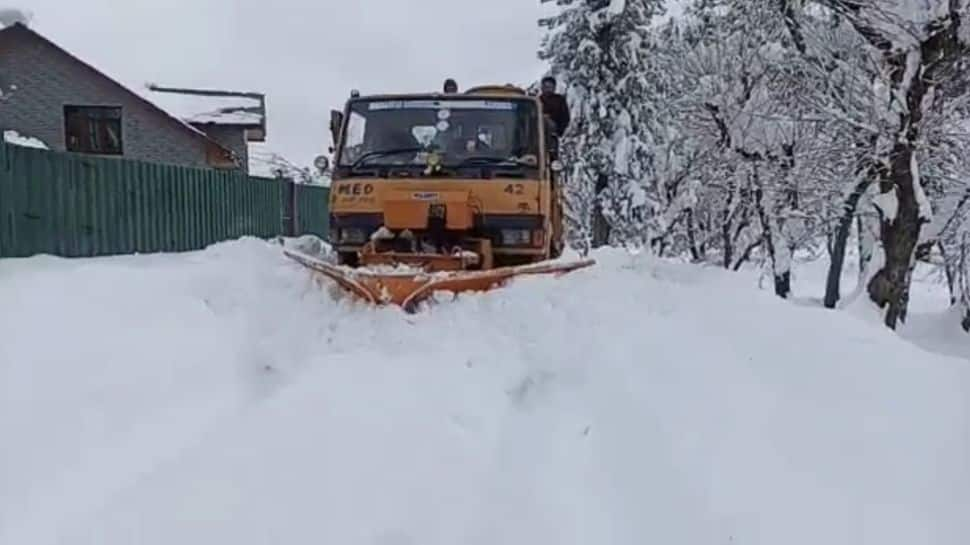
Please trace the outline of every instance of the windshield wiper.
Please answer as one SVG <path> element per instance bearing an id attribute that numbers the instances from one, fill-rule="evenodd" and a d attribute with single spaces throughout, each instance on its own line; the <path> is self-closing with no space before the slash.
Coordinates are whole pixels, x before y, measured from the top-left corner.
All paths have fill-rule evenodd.
<path id="1" fill-rule="evenodd" d="M 426 147 L 416 146 L 411 147 L 387 149 L 388 150 L 375 150 L 367 152 L 362 155 L 350 165 L 350 169 L 354 170 L 362 166 L 365 161 L 372 158 L 407 153 L 418 153 L 426 150 Z"/>
<path id="2" fill-rule="evenodd" d="M 458 163 L 456 166 L 463 166 L 479 164 L 492 165 L 503 165 L 523 167 L 528 165 L 528 164 L 520 160 L 513 158 L 490 156 L 474 156 L 466 158 Z"/>

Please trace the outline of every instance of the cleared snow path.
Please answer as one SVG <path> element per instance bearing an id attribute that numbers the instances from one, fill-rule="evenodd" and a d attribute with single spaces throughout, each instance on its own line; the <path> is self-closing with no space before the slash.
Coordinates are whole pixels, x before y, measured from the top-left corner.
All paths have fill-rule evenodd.
<path id="1" fill-rule="evenodd" d="M 44 258 L 0 262 L 0 544 L 212 544 L 322 543 L 395 545 L 589 543 L 964 545 L 970 531 L 970 364 L 928 353 L 882 329 L 846 314 L 785 304 L 730 274 L 607 251 L 597 255 L 599 266 L 558 279 L 523 279 L 505 290 L 444 303 L 415 316 L 333 300 L 271 244 L 245 239 L 191 254 L 74 261 Z"/>

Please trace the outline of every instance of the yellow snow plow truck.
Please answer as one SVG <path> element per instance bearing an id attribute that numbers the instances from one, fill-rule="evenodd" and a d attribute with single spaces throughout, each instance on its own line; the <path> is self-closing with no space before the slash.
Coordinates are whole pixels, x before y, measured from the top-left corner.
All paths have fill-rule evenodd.
<path id="1" fill-rule="evenodd" d="M 556 143 L 551 123 L 543 114 L 540 99 L 512 86 L 484 86 L 453 94 L 438 93 L 370 96 L 353 95 L 342 112 L 332 111 L 331 130 L 335 145 L 329 206 L 330 241 L 335 259 L 325 260 L 287 249 L 286 255 L 373 304 L 395 304 L 410 312 L 435 292 L 487 291 L 521 275 L 557 274 L 592 265 L 593 260 L 563 261 L 563 213 L 558 175 L 563 168 L 556 157 Z"/>

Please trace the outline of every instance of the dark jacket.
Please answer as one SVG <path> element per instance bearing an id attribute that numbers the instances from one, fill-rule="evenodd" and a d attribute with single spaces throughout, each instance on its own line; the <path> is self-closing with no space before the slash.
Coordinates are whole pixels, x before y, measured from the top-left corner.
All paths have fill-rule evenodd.
<path id="1" fill-rule="evenodd" d="M 543 106 L 543 112 L 551 118 L 556 125 L 557 131 L 557 135 L 561 137 L 566 130 L 570 122 L 570 114 L 567 102 L 564 96 L 560 94 L 555 93 L 547 95 L 539 95 Z"/>

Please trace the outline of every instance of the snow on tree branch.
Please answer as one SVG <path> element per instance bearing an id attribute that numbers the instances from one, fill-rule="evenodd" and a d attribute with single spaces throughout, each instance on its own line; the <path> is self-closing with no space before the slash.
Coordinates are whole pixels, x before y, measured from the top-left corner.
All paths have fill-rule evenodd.
<path id="1" fill-rule="evenodd" d="M 966 250 L 963 228 L 970 232 L 970 161 L 964 158 L 970 142 L 970 85 L 968 0 L 689 0 L 677 16 L 665 16 L 663 2 L 647 0 L 558 0 L 558 13 L 543 22 L 548 29 L 540 55 L 565 86 L 575 121 L 563 141 L 562 155 L 569 168 L 568 191 L 572 242 L 588 246 L 590 242 L 645 245 L 658 254 L 712 262 L 731 270 L 758 263 L 775 279 L 775 292 L 784 297 L 791 291 L 791 266 L 796 255 L 827 253 L 831 263 L 824 301 L 833 308 L 840 302 L 840 280 L 851 235 L 860 241 L 860 266 L 868 294 L 890 328 L 905 320 L 912 263 L 933 247 L 941 248 L 954 279 Z"/>

